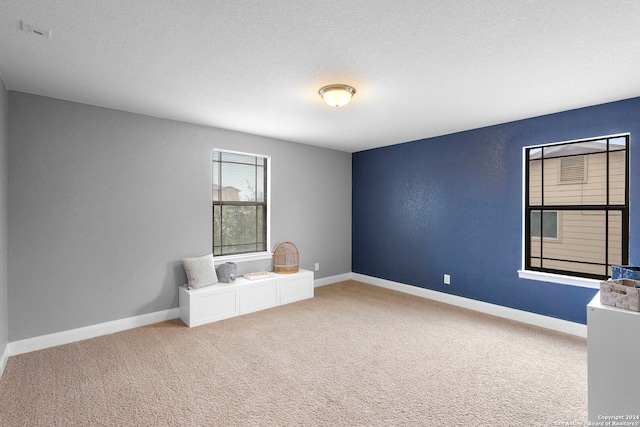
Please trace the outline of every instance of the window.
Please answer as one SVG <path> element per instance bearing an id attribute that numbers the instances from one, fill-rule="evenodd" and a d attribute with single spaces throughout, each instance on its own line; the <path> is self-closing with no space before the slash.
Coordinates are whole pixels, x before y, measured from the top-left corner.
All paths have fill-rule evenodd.
<path id="1" fill-rule="evenodd" d="M 269 225 L 268 193 L 269 183 L 269 157 L 251 154 L 214 150 L 212 161 L 213 166 L 212 181 L 213 237 L 213 256 L 220 256 L 246 254 L 262 252 L 266 252 L 268 247 Z"/>
<path id="2" fill-rule="evenodd" d="M 541 218 L 541 211 L 531 211 L 531 236 L 535 238 L 541 238 L 541 228 L 542 230 L 542 237 L 546 239 L 558 239 L 558 211 L 545 211 Z M 541 227 L 544 223 L 544 228 Z"/>
<path id="3" fill-rule="evenodd" d="M 628 149 L 630 135 L 617 135 L 606 137 L 528 147 L 524 149 L 525 180 L 524 193 L 524 270 L 603 280 L 610 276 L 611 265 L 628 264 L 629 220 L 628 181 L 629 173 Z"/>

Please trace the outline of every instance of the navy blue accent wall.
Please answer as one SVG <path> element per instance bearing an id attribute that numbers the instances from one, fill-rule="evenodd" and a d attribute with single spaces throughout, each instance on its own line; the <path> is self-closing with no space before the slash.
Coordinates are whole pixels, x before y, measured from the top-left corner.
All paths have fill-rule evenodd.
<path id="1" fill-rule="evenodd" d="M 586 324 L 586 306 L 598 290 L 517 278 L 517 272 L 522 266 L 522 150 L 525 146 L 630 132 L 630 262 L 640 264 L 640 237 L 637 220 L 640 214 L 640 155 L 640 98 L 621 101 L 370 150 L 353 153 L 353 236 L 352 271 L 358 273 L 575 322 Z M 443 274 L 451 274 L 451 285 L 443 285 Z"/>

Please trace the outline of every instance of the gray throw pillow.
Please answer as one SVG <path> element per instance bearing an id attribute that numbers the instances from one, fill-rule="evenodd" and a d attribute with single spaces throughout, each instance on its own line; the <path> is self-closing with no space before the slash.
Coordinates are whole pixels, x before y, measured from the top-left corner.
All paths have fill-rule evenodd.
<path id="1" fill-rule="evenodd" d="M 183 261 L 184 268 L 188 279 L 188 287 L 191 289 L 216 284 L 218 280 L 215 269 L 213 255 L 211 254 L 202 257 L 184 258 Z"/>

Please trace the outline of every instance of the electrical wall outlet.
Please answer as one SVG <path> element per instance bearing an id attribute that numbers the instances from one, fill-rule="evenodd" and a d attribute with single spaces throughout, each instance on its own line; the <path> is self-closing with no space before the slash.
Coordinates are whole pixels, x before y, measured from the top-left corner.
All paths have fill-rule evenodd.
<path id="1" fill-rule="evenodd" d="M 315 271 L 319 271 L 320 267 L 319 263 L 315 263 Z"/>
<path id="2" fill-rule="evenodd" d="M 451 281 L 450 283 L 451 278 L 450 280 L 450 275 L 448 274 L 444 274 L 444 284 L 450 285 Z"/>

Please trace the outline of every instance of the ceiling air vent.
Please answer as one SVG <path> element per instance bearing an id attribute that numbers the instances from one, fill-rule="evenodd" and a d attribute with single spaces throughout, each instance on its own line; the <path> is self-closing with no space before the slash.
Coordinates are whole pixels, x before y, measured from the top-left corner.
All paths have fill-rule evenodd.
<path id="1" fill-rule="evenodd" d="M 40 37 L 49 39 L 51 36 L 51 30 L 47 28 L 30 24 L 21 20 L 22 30 L 26 32 Z"/>

